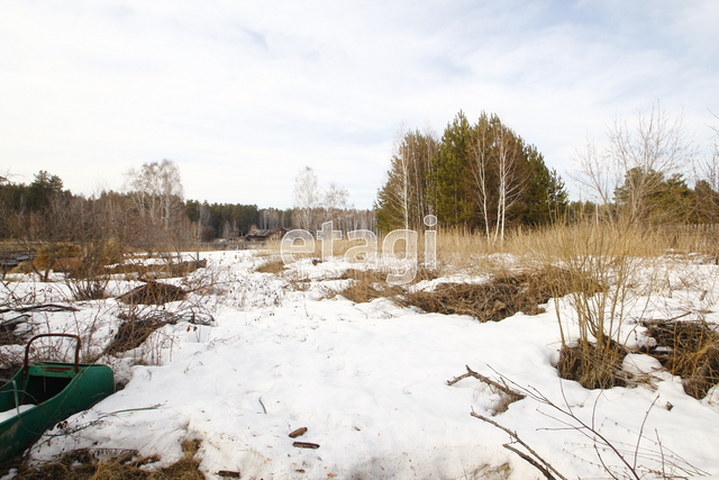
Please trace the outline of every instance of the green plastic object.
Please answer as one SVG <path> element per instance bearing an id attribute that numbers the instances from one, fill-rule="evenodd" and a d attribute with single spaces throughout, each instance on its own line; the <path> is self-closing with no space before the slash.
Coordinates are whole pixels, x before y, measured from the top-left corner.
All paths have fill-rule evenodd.
<path id="1" fill-rule="evenodd" d="M 24 367 L 0 388 L 0 461 L 4 461 L 21 452 L 38 440 L 45 431 L 73 414 L 88 408 L 114 392 L 114 379 L 112 369 L 104 364 L 79 364 L 80 339 L 77 335 L 65 334 L 44 334 L 33 337 L 26 346 Z M 29 349 L 32 342 L 38 338 L 49 336 L 69 337 L 76 340 L 75 363 L 50 362 L 28 363 Z"/>

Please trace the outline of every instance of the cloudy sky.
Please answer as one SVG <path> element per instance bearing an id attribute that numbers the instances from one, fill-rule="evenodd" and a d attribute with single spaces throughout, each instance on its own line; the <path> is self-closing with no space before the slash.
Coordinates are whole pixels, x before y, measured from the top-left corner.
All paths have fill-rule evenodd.
<path id="1" fill-rule="evenodd" d="M 569 181 L 573 150 L 589 138 L 602 140 L 613 118 L 628 118 L 657 99 L 668 113 L 683 115 L 701 148 L 706 149 L 719 111 L 719 2 L 712 0 L 503 1 L 437 0 L 289 1 L 3 0 L 0 4 L 0 174 L 27 184 L 40 169 L 60 176 L 71 191 L 91 195 L 103 189 L 121 189 L 126 171 L 146 163 L 170 158 L 180 167 L 186 198 L 284 208 L 291 206 L 294 180 L 301 167 L 312 166 L 322 187 L 334 182 L 350 191 L 350 199 L 358 208 L 370 208 L 387 169 L 394 139 L 401 128 L 431 129 L 439 134 L 460 109 L 473 121 L 484 111 L 495 114 L 544 154 L 546 163 Z"/>

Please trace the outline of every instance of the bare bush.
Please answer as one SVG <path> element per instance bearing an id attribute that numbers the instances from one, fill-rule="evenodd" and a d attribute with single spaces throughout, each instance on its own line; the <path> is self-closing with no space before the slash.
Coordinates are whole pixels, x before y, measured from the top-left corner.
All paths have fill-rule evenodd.
<path id="1" fill-rule="evenodd" d="M 578 412 L 569 405 L 561 405 L 553 401 L 541 392 L 531 387 L 524 387 L 500 374 L 497 381 L 476 373 L 467 367 L 468 373 L 449 381 L 448 385 L 453 385 L 459 379 L 472 376 L 493 386 L 515 401 L 531 400 L 538 405 L 537 411 L 560 426 L 556 428 L 549 428 L 545 430 L 574 431 L 584 436 L 589 442 L 588 448 L 595 455 L 595 461 L 584 459 L 602 470 L 614 480 L 627 479 L 640 480 L 649 476 L 666 480 L 708 475 L 662 445 L 658 431 L 654 439 L 644 434 L 645 425 L 658 397 L 648 406 L 643 418 L 637 420 L 638 428 L 629 431 L 636 432 L 636 442 L 632 444 L 613 440 L 601 427 L 602 423 L 596 420 L 597 404 L 602 397 L 598 395 L 591 411 L 593 416 L 589 419 L 582 418 Z M 513 452 L 536 468 L 549 480 L 567 480 L 567 476 L 554 467 L 553 463 L 522 439 L 519 433 L 486 416 L 473 411 L 470 415 L 501 430 L 509 435 L 511 441 L 503 445 L 508 450 Z"/>

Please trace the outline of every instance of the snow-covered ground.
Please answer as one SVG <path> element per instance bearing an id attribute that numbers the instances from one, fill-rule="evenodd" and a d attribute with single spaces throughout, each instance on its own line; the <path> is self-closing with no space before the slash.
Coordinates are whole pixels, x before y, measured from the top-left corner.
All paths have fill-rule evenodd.
<path id="1" fill-rule="evenodd" d="M 283 275 L 253 272 L 261 261 L 253 251 L 208 253 L 208 268 L 193 273 L 184 287 L 196 288 L 188 300 L 157 308 L 178 311 L 189 305 L 212 314 L 215 322 L 207 326 L 181 322 L 158 329 L 142 346 L 119 357 L 100 359 L 112 365 L 124 388 L 46 434 L 31 450 L 31 458 L 43 461 L 75 448 L 132 449 L 145 456 L 158 455 L 164 466 L 182 457 L 181 440 L 200 439 L 201 470 L 212 480 L 221 471 L 239 472 L 246 479 L 392 479 L 542 479 L 541 472 L 502 445 L 512 442 L 510 434 L 470 414 L 484 415 L 516 434 L 542 458 L 568 478 L 610 478 L 609 469 L 619 478 L 630 478 L 629 466 L 644 478 L 719 477 L 719 390 L 698 401 L 684 393 L 680 379 L 663 372 L 657 362 L 645 355 L 632 355 L 624 362 L 631 372 L 651 375 L 652 381 L 630 388 L 588 391 L 575 382 L 559 379 L 556 369 L 560 339 L 556 308 L 567 325 L 572 316 L 569 299 L 548 302 L 545 313 L 534 316 L 518 314 L 499 322 L 482 324 L 470 317 L 423 313 L 413 308 L 402 308 L 386 298 L 359 305 L 332 293 L 350 280 L 330 280 L 350 266 L 339 259 L 321 263 L 301 262 Z M 709 322 L 717 322 L 718 266 L 678 262 L 666 275 L 666 290 L 649 305 L 637 299 L 635 314 L 628 314 L 623 334 L 632 344 L 645 341 L 636 318 L 670 318 L 685 312 L 701 312 Z M 85 340 L 85 353 L 99 353 L 109 344 L 121 321 L 116 315 L 125 307 L 113 299 L 80 303 L 78 312 L 33 312 L 19 329 L 79 333 Z M 70 296 L 64 283 L 39 284 L 17 277 L 0 294 L 40 302 L 61 302 Z M 506 380 L 531 395 L 510 405 L 507 411 L 491 416 L 502 397 L 486 384 L 470 376 L 449 386 L 448 381 L 466 372 L 466 366 L 496 381 Z M 578 420 L 590 426 L 622 454 L 629 467 L 593 433 L 579 427 Z M 109 285 L 113 294 L 121 294 L 139 284 L 118 280 Z M 308 430 L 302 436 L 290 439 L 289 434 L 302 426 Z M 315 444 L 315 449 L 294 446 L 295 441 Z M 310 279 L 297 289 L 291 278 Z"/>

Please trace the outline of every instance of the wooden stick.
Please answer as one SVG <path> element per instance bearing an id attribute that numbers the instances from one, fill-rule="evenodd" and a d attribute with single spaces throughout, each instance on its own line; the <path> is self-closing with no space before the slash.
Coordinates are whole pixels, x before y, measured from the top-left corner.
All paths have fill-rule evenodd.
<path id="1" fill-rule="evenodd" d="M 563 475 L 554 468 L 522 440 L 516 433 L 493 420 L 477 413 L 473 411 L 470 415 L 492 425 L 510 435 L 514 440 L 525 448 L 529 453 L 543 464 L 545 468 L 540 468 L 543 473 L 547 470 L 551 472 L 562 480 L 568 480 Z M 531 464 L 539 468 L 533 460 Z M 553 477 L 546 477 L 552 480 L 557 480 Z M 524 456 L 520 455 L 523 459 L 527 460 Z M 513 451 L 515 449 L 509 449 Z"/>
<path id="2" fill-rule="evenodd" d="M 473 377 L 508 395 L 509 396 L 518 400 L 525 398 L 525 396 L 509 388 L 505 385 L 503 385 L 483 375 L 473 371 L 469 366 L 465 366 L 468 372 L 449 381 L 446 383 L 451 386 L 465 378 Z"/>

